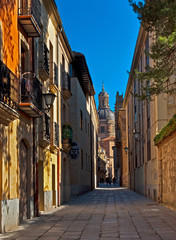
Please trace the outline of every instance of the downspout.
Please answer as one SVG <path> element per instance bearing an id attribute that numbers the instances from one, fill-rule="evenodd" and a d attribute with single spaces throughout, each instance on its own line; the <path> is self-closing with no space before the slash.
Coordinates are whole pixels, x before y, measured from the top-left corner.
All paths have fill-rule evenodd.
<path id="1" fill-rule="evenodd" d="M 38 141 L 38 132 L 37 121 L 34 117 L 33 119 L 33 175 L 34 181 L 33 179 L 34 201 L 34 216 L 37 217 L 39 216 L 39 198 L 38 181 L 38 161 L 37 157 L 38 151 L 37 153 Z M 31 43 L 31 65 L 32 69 L 31 69 L 34 74 L 35 72 L 35 67 L 34 44 L 34 38 L 32 38 Z"/>
<path id="2" fill-rule="evenodd" d="M 90 147 L 91 161 L 91 192 L 93 189 L 93 168 L 92 159 L 93 161 L 92 152 L 92 118 L 91 114 L 92 116 L 91 109 L 91 94 L 90 96 Z"/>
<path id="3" fill-rule="evenodd" d="M 59 145 L 60 147 L 60 141 L 58 144 L 57 159 L 57 183 L 58 199 L 58 206 L 60 206 L 60 149 Z M 60 29 L 57 35 L 57 64 L 59 65 L 59 32 L 61 31 Z M 59 112 L 59 92 L 58 90 L 57 101 L 58 101 L 57 110 Z M 59 81 L 59 75 L 58 78 L 58 87 L 60 86 Z M 59 123 L 59 114 L 58 113 L 57 119 Z M 60 71 L 58 70 L 58 75 Z M 59 70 L 59 66 L 58 67 Z M 60 140 L 60 137 L 59 138 Z"/>

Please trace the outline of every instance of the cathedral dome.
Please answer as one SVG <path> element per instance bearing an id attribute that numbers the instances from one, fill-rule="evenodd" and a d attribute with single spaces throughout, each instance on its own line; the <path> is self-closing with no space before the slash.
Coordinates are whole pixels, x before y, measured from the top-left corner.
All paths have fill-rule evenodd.
<path id="1" fill-rule="evenodd" d="M 115 115 L 113 111 L 108 108 L 102 108 L 97 111 L 99 118 L 100 119 L 101 119 L 115 120 Z"/>

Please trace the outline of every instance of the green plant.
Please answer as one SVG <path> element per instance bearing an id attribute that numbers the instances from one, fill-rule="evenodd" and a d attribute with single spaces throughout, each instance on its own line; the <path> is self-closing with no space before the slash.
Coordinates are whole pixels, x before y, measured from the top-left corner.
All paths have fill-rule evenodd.
<path id="1" fill-rule="evenodd" d="M 69 123 L 65 123 L 64 125 L 63 123 L 62 130 L 62 138 L 63 140 L 67 139 L 71 139 L 72 141 L 73 135 L 73 131 Z"/>
<path id="2" fill-rule="evenodd" d="M 176 114 L 174 114 L 172 118 L 160 131 L 155 137 L 154 140 L 154 144 L 156 145 L 158 144 L 164 139 L 170 135 L 175 131 L 176 131 Z"/>

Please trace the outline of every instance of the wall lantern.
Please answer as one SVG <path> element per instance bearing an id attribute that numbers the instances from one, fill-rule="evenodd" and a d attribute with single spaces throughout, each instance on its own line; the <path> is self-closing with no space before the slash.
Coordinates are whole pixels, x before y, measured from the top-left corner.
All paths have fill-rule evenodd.
<path id="1" fill-rule="evenodd" d="M 126 147 L 124 149 L 126 154 L 127 152 L 128 154 L 128 147 Z"/>
<path id="2" fill-rule="evenodd" d="M 134 128 L 133 133 L 135 137 L 135 139 L 138 139 L 140 134 L 139 135 L 139 131 L 138 133 Z"/>
<path id="3" fill-rule="evenodd" d="M 44 93 L 43 96 L 45 100 L 45 103 L 47 107 L 46 109 L 43 109 L 43 113 L 45 111 L 49 111 L 51 107 L 51 105 L 52 107 L 56 96 L 54 93 L 50 92 L 48 93 Z"/>

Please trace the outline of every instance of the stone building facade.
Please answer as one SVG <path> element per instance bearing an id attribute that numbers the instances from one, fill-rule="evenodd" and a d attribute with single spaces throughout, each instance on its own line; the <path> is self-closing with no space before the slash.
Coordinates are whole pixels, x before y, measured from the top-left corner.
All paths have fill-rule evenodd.
<path id="1" fill-rule="evenodd" d="M 70 150 L 72 146 L 73 133 L 70 121 L 70 99 L 72 95 L 71 90 L 71 63 L 73 62 L 74 56 L 63 28 L 61 20 L 55 0 L 14 0 L 12 1 L 0 1 L 0 232 L 4 232 L 14 227 L 24 220 L 38 216 L 40 211 L 49 211 L 55 207 L 70 199 L 71 195 L 70 172 L 71 171 Z M 95 177 L 96 175 L 96 164 L 95 160 L 97 155 L 96 149 L 97 141 L 98 118 L 94 99 L 92 94 L 89 98 L 88 105 L 92 114 L 89 128 L 92 138 L 90 147 L 92 166 L 90 172 L 92 184 L 91 189 L 96 185 Z M 49 95 L 53 101 L 48 105 L 44 98 Z"/>
<path id="2" fill-rule="evenodd" d="M 80 53 L 74 52 L 74 60 L 72 66 L 71 90 L 72 94 L 71 101 L 71 110 L 70 115 L 71 123 L 73 130 L 73 142 L 78 146 L 79 152 L 78 156 L 75 158 L 72 157 L 70 161 L 71 167 L 71 177 L 70 181 L 71 187 L 71 195 L 76 196 L 84 193 L 90 191 L 96 187 L 96 176 L 97 146 L 98 124 L 98 116 L 97 114 L 94 96 L 95 93 L 92 81 L 87 65 L 86 60 L 84 55 Z"/>
<path id="3" fill-rule="evenodd" d="M 175 145 L 176 139 L 176 115 L 173 116 L 173 117 L 156 136 L 154 140 L 156 145 L 158 149 L 159 179 L 159 198 L 160 202 L 166 205 L 175 209 L 176 209 L 176 200 L 175 202 L 176 196 L 175 184 L 176 182 L 176 149 Z"/>
<path id="4" fill-rule="evenodd" d="M 146 67 L 153 64 L 152 60 L 145 54 L 149 51 L 152 41 L 152 35 L 147 33 L 141 25 L 138 37 L 135 50 L 131 69 L 128 82 L 124 99 L 123 106 L 126 112 L 126 140 L 127 144 L 128 166 L 128 187 L 157 201 L 160 200 L 159 187 L 159 163 L 158 150 L 153 140 L 156 135 L 174 114 L 176 105 L 175 96 L 169 96 L 162 94 L 153 97 L 152 101 L 147 101 L 149 100 L 142 101 L 135 97 L 130 93 L 135 93 L 139 94 L 141 88 L 141 84 L 138 80 L 134 78 L 132 73 L 136 69 L 140 72 L 146 71 Z M 169 80 L 174 81 L 174 78 Z"/>
<path id="5" fill-rule="evenodd" d="M 123 95 L 119 95 L 119 93 L 118 91 L 116 95 L 115 110 L 115 161 L 114 168 L 115 176 L 117 180 L 118 184 L 119 184 L 122 186 L 127 186 L 127 176 L 126 161 L 124 152 L 125 150 L 124 149 L 126 146 L 126 116 L 125 109 L 122 108 L 123 102 Z"/>
<path id="6" fill-rule="evenodd" d="M 115 116 L 113 111 L 111 109 L 110 111 L 109 102 L 109 97 L 108 93 L 104 90 L 104 84 L 101 92 L 100 92 L 98 96 L 99 102 L 98 110 L 99 122 L 99 131 L 98 136 L 100 139 L 100 145 L 106 150 L 107 158 L 108 162 L 109 160 L 109 169 L 110 167 L 109 175 L 112 179 L 114 176 L 114 155 L 113 148 L 115 144 Z"/>

